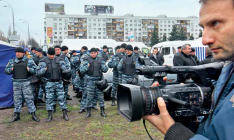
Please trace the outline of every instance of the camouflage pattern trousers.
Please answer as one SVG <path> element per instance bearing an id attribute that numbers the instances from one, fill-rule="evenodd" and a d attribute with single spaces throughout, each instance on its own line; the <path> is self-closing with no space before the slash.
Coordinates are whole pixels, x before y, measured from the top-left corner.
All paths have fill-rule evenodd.
<path id="1" fill-rule="evenodd" d="M 34 97 L 32 92 L 32 88 L 30 82 L 31 81 L 19 81 L 15 82 L 14 80 L 13 84 L 14 98 L 14 112 L 20 112 L 22 107 L 23 97 L 24 99 L 25 100 L 28 107 L 28 111 L 31 113 L 35 112 L 36 110 L 34 103 Z"/>
<path id="2" fill-rule="evenodd" d="M 93 99 L 96 92 L 97 96 L 97 100 L 99 103 L 99 107 L 103 107 L 105 106 L 104 103 L 104 96 L 103 92 L 98 89 L 95 84 L 95 81 L 98 81 L 93 79 L 88 79 L 87 82 L 87 88 L 86 86 L 87 92 L 87 96 L 86 107 L 93 107 Z"/>
<path id="3" fill-rule="evenodd" d="M 82 91 L 82 97 L 81 102 L 80 109 L 86 109 L 87 96 L 87 92 L 86 88 L 83 88 Z M 81 80 L 83 81 L 82 82 L 83 86 L 87 87 L 86 86 L 87 84 L 87 79 L 85 78 Z"/>
<path id="4" fill-rule="evenodd" d="M 65 101 L 66 99 L 64 94 L 64 90 L 63 83 L 62 81 L 60 82 L 47 82 L 45 87 L 46 93 L 46 109 L 49 110 L 53 110 L 53 105 L 54 105 L 57 103 L 53 100 L 57 98 L 59 99 L 57 99 L 59 103 L 60 107 L 60 109 L 67 109 Z"/>
<path id="5" fill-rule="evenodd" d="M 72 68 L 71 71 L 72 79 L 72 83 L 75 87 L 75 83 L 76 73 L 76 68 Z"/>
<path id="6" fill-rule="evenodd" d="M 119 80 L 118 71 L 116 73 L 114 70 L 113 75 L 113 82 L 111 94 L 111 98 L 115 98 L 116 99 L 118 84 L 119 84 Z"/>

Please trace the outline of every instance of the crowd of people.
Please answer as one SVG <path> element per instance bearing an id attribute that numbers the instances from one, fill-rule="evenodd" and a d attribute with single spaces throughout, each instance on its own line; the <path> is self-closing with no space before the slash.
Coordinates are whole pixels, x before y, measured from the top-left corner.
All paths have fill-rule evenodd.
<path id="1" fill-rule="evenodd" d="M 131 84 L 138 85 L 138 76 L 135 71 L 135 67 L 141 67 L 138 61 L 138 59 L 142 54 L 137 46 L 133 48 L 131 45 L 123 44 L 115 48 L 115 55 L 111 56 L 108 52 L 108 46 L 103 46 L 101 53 L 98 48 L 91 48 L 89 51 L 86 46 L 82 46 L 79 55 L 76 50 L 69 50 L 67 46 L 60 47 L 59 45 L 48 49 L 47 53 L 43 52 L 41 48 L 31 47 L 31 54 L 20 47 L 16 48 L 15 52 L 16 54 L 16 58 L 10 60 L 5 69 L 6 74 L 13 75 L 14 96 L 15 108 L 13 117 L 10 121 L 11 123 L 20 119 L 20 113 L 22 105 L 24 101 L 27 103 L 29 112 L 32 114 L 32 119 L 39 122 L 39 120 L 35 113 L 37 107 L 39 103 L 45 103 L 48 115 L 47 122 L 50 122 L 53 118 L 52 114 L 56 112 L 56 106 L 58 102 L 63 113 L 63 118 L 67 121 L 69 120 L 68 115 L 67 100 L 73 100 L 68 93 L 69 85 L 72 84 L 77 98 L 80 98 L 80 107 L 79 112 L 80 114 L 86 112 L 86 118 L 91 117 L 91 110 L 98 110 L 97 105 L 98 102 L 101 112 L 101 116 L 106 117 L 103 88 L 97 85 L 98 82 L 105 82 L 103 75 L 103 73 L 107 72 L 109 68 L 113 69 L 113 82 L 111 94 L 112 106 L 116 106 L 117 90 L 118 84 Z M 178 52 L 174 57 L 173 62 L 175 66 L 193 66 L 208 63 L 214 61 L 211 52 L 207 47 L 206 52 L 208 57 L 200 63 L 195 55 L 195 50 L 188 44 L 178 47 Z M 164 61 L 163 55 L 159 53 L 158 48 L 153 48 L 153 52 L 149 57 L 153 62 L 159 65 L 163 65 Z M 186 77 L 182 74 L 178 74 L 178 82 L 185 82 L 185 80 L 192 77 Z M 45 98 L 45 102 L 43 99 L 43 94 Z"/>
<path id="2" fill-rule="evenodd" d="M 103 73 L 107 72 L 109 68 L 113 68 L 113 84 L 111 94 L 112 102 L 112 106 L 115 106 L 117 90 L 117 86 L 122 83 L 137 84 L 138 77 L 135 71 L 136 67 L 140 66 L 137 58 L 141 55 L 138 51 L 138 47 L 134 48 L 130 45 L 123 44 L 116 47 L 116 54 L 112 56 L 109 55 L 107 46 L 103 46 L 101 53 L 98 48 L 91 48 L 90 50 L 85 46 L 82 47 L 79 54 L 74 50 L 70 51 L 70 57 L 69 54 L 69 50 L 67 46 L 61 46 L 57 45 L 48 49 L 47 53 L 44 53 L 41 48 L 32 47 L 31 52 L 25 51 L 21 46 L 15 49 L 16 58 L 11 59 L 8 63 L 5 69 L 5 73 L 12 76 L 14 91 L 14 113 L 9 123 L 20 120 L 20 114 L 23 103 L 26 102 L 29 111 L 32 115 L 32 120 L 39 122 L 39 118 L 35 114 L 37 107 L 39 103 L 45 103 L 48 114 L 47 122 L 51 122 L 53 118 L 53 114 L 56 110 L 57 101 L 63 113 L 64 120 L 68 121 L 69 119 L 68 115 L 67 100 L 73 100 L 68 93 L 69 85 L 72 84 L 74 92 L 77 92 L 76 97 L 80 98 L 80 106 L 79 113 L 83 113 L 86 112 L 86 118 L 91 117 L 91 110 L 97 110 L 97 103 L 99 103 L 101 117 L 106 117 L 103 89 L 98 83 L 104 81 Z M 45 101 L 42 99 L 44 94 Z"/>

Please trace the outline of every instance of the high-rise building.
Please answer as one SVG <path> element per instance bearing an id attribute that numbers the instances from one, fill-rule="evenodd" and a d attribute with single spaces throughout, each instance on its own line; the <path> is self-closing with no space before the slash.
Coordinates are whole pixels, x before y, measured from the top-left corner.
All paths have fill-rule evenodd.
<path id="1" fill-rule="evenodd" d="M 62 43 L 63 39 L 113 39 L 119 42 L 126 42 L 131 40 L 128 37 L 129 32 L 134 33 L 134 41 L 138 42 L 142 42 L 149 46 L 150 44 L 150 39 L 155 28 L 158 32 L 159 39 L 162 39 L 164 35 L 169 38 L 171 32 L 174 24 L 178 29 L 183 27 L 188 39 L 192 34 L 194 38 L 199 38 L 199 30 L 201 29 L 198 24 L 199 20 L 196 16 L 185 17 L 187 18 L 179 17 L 169 17 L 162 15 L 156 17 L 136 16 L 129 14 L 124 16 L 102 15 L 72 15 L 60 14 L 54 15 L 50 14 L 46 14 L 44 25 L 45 29 L 45 44 L 51 46 Z"/>

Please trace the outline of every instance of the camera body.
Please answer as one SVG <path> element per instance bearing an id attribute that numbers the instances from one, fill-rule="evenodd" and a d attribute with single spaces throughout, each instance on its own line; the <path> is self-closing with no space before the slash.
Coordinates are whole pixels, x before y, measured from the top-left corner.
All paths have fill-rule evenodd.
<path id="1" fill-rule="evenodd" d="M 117 100 L 118 104 L 118 110 L 120 114 L 130 122 L 139 120 L 145 115 L 155 114 L 159 114 L 159 111 L 157 103 L 157 98 L 162 97 L 166 103 L 169 112 L 171 116 L 175 119 L 180 119 L 198 116 L 205 116 L 209 114 L 210 107 L 212 102 L 211 97 L 213 88 L 211 80 L 217 80 L 221 72 L 224 63 L 212 63 L 204 65 L 196 66 L 181 66 L 177 67 L 161 66 L 145 66 L 136 69 L 138 72 L 140 74 L 149 76 L 159 72 L 174 73 L 193 74 L 197 76 L 196 79 L 192 79 L 196 82 L 182 85 L 180 84 L 171 84 L 161 85 L 157 87 L 147 87 L 124 84 L 118 86 Z"/>

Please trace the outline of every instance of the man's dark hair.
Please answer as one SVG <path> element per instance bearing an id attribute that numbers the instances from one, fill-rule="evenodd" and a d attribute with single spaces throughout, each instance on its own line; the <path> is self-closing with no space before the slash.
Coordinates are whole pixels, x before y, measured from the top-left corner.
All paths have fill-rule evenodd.
<path id="1" fill-rule="evenodd" d="M 201 4 L 205 4 L 209 1 L 211 0 L 199 0 L 200 5 Z M 232 0 L 233 2 L 233 7 L 234 5 L 234 0 Z"/>
<path id="2" fill-rule="evenodd" d="M 157 46 L 156 48 L 155 46 L 154 50 L 158 50 Z"/>
<path id="3" fill-rule="evenodd" d="M 83 49 L 87 51 L 89 49 L 85 46 L 84 46 L 80 49 Z"/>
<path id="4" fill-rule="evenodd" d="M 61 51 L 61 49 L 60 45 L 57 45 L 53 48 L 56 49 L 54 48 L 59 48 Z"/>

